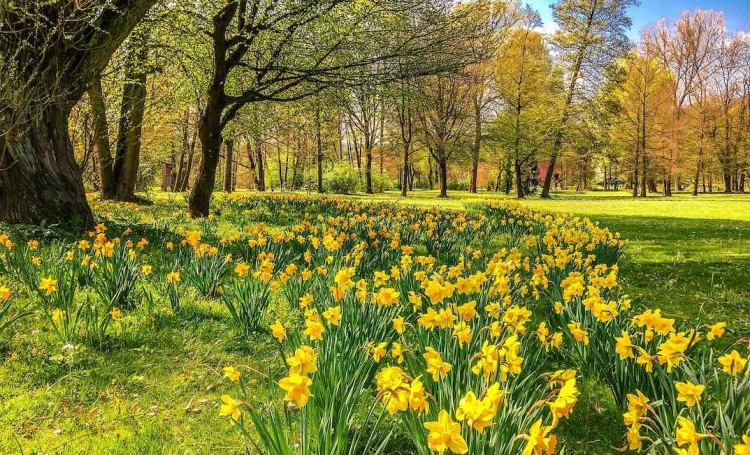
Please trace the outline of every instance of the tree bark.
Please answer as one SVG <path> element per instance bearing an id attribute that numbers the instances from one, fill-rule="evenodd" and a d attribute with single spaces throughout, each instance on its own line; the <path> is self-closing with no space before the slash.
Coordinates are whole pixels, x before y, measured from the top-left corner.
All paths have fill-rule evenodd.
<path id="1" fill-rule="evenodd" d="M 520 199 L 524 198 L 524 192 L 522 183 L 521 166 L 521 161 L 517 158 L 514 165 L 515 169 L 516 189 L 516 196 Z"/>
<path id="2" fill-rule="evenodd" d="M 403 165 L 403 173 L 401 189 L 401 196 L 406 198 L 407 194 L 407 184 L 409 181 L 409 158 L 411 143 L 409 142 L 404 142 Z"/>
<path id="3" fill-rule="evenodd" d="M 373 194 L 372 179 L 372 141 L 367 132 L 365 134 L 366 159 L 365 168 L 365 172 L 366 194 Z"/>
<path id="4" fill-rule="evenodd" d="M 436 159 L 438 166 L 439 192 L 440 190 L 439 197 L 442 198 L 447 198 L 447 160 L 443 158 L 444 159 Z"/>
<path id="5" fill-rule="evenodd" d="M 210 199 L 214 188 L 222 140 L 220 124 L 221 108 L 220 96 L 209 97 L 209 101 L 198 125 L 199 137 L 201 145 L 201 160 L 197 177 L 189 199 L 189 210 L 192 217 L 206 217 L 209 213 Z"/>
<path id="6" fill-rule="evenodd" d="M 315 122 L 316 120 L 316 135 L 317 169 L 317 189 L 318 193 L 324 193 L 323 178 L 323 153 L 322 138 L 321 111 L 320 100 L 318 99 L 316 105 Z"/>
<path id="7" fill-rule="evenodd" d="M 480 155 L 481 145 L 482 124 L 481 123 L 481 106 L 482 102 L 479 94 L 476 94 L 474 101 L 474 119 L 475 123 L 474 127 L 474 141 L 472 151 L 472 165 L 469 192 L 472 193 L 477 193 L 478 169 Z"/>
<path id="8" fill-rule="evenodd" d="M 189 108 L 185 110 L 185 114 L 182 126 L 182 132 L 181 149 L 178 169 L 177 174 L 172 186 L 171 191 L 176 192 L 178 191 L 184 177 L 185 165 L 185 158 L 189 148 L 189 126 L 190 110 Z"/>
<path id="9" fill-rule="evenodd" d="M 44 224 L 77 222 L 87 226 L 93 225 L 94 218 L 87 201 L 79 168 L 74 158 L 68 134 L 68 119 L 70 112 L 68 108 L 59 104 L 53 104 L 43 108 L 41 113 L 33 117 L 29 116 L 25 119 L 25 128 L 17 133 L 9 140 L 5 138 L 0 140 L 0 220 L 11 223 L 23 223 Z"/>
<path id="10" fill-rule="evenodd" d="M 432 190 L 434 185 L 433 178 L 433 173 L 432 160 L 431 155 L 432 151 L 430 149 L 428 157 L 428 184 L 429 190 Z"/>
<path id="11" fill-rule="evenodd" d="M 257 160 L 256 160 L 258 181 L 257 184 L 257 190 L 262 192 L 266 191 L 265 176 L 265 172 L 264 153 L 262 149 L 262 143 L 259 139 L 256 143 Z"/>
<path id="12" fill-rule="evenodd" d="M 113 168 L 113 161 L 110 146 L 105 104 L 104 102 L 100 77 L 95 77 L 92 81 L 88 91 L 89 99 L 93 116 L 94 129 L 95 147 L 98 159 L 101 190 L 101 199 L 108 200 L 115 198 L 115 189 L 116 183 Z"/>
<path id="13" fill-rule="evenodd" d="M 145 110 L 147 73 L 144 67 L 147 55 L 147 47 L 144 39 L 136 39 L 125 61 L 126 68 L 125 83 L 124 83 L 114 166 L 114 172 L 117 183 L 115 188 L 116 198 L 122 201 L 133 201 L 138 172 L 143 120 Z"/>
<path id="14" fill-rule="evenodd" d="M 231 138 L 224 141 L 225 147 L 225 162 L 223 187 L 223 191 L 230 194 L 233 190 L 233 174 L 234 172 L 233 167 L 234 167 L 233 163 L 234 157 L 233 152 L 234 146 L 234 142 Z"/>

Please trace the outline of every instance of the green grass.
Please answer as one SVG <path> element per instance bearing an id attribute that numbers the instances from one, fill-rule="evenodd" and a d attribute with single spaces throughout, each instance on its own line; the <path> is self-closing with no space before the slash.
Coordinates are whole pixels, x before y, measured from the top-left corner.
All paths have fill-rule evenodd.
<path id="1" fill-rule="evenodd" d="M 221 367 L 242 364 L 266 374 L 282 367 L 280 358 L 266 335 L 259 335 L 257 343 L 238 347 L 225 309 L 216 302 L 193 297 L 185 312 L 173 318 L 157 319 L 152 330 L 144 330 L 144 322 L 126 317 L 119 327 L 118 345 L 97 349 L 78 345 L 74 351 L 64 350 L 34 317 L 22 321 L 14 338 L 0 352 L 0 453 L 232 453 L 241 451 L 240 438 L 226 421 L 218 417 L 218 397 L 222 394 Z M 562 193 L 549 200 L 530 198 L 520 203 L 532 207 L 587 216 L 632 240 L 621 266 L 628 290 L 640 304 L 662 308 L 665 313 L 686 319 L 706 321 L 726 320 L 740 332 L 733 335 L 747 334 L 750 321 L 747 311 L 750 293 L 747 277 L 750 264 L 750 196 L 740 195 L 678 195 L 672 198 L 653 197 L 636 201 L 621 192 Z M 571 453 L 605 454 L 622 445 L 621 418 L 606 389 L 588 379 L 581 384 L 582 395 L 573 416 L 562 427 L 560 437 Z M 403 200 L 396 192 L 373 196 L 355 195 L 350 198 L 462 209 L 469 203 L 487 199 L 508 200 L 508 196 L 489 193 L 450 192 L 449 200 L 438 200 L 436 192 L 420 191 Z M 152 196 L 167 205 L 156 209 L 157 216 L 169 215 L 184 202 L 182 197 L 157 193 Z M 262 373 L 257 374 L 257 404 L 280 396 L 277 388 L 267 385 Z"/>

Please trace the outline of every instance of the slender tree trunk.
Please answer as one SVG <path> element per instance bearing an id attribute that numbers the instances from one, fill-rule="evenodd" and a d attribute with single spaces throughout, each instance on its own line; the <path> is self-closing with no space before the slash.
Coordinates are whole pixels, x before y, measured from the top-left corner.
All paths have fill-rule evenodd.
<path id="1" fill-rule="evenodd" d="M 175 192 L 179 191 L 181 185 L 184 177 L 185 165 L 185 158 L 190 146 L 189 141 L 189 126 L 190 110 L 188 107 L 185 111 L 182 127 L 182 136 L 180 157 L 177 175 L 172 187 L 171 191 Z"/>
<path id="2" fill-rule="evenodd" d="M 148 49 L 144 38 L 134 40 L 126 59 L 126 79 L 123 89 L 121 109 L 114 167 L 114 172 L 117 183 L 115 191 L 117 199 L 123 201 L 133 201 L 138 172 L 143 119 L 145 110 L 147 74 L 145 68 Z"/>
<path id="3" fill-rule="evenodd" d="M 478 170 L 481 146 L 482 125 L 481 110 L 481 95 L 477 94 L 474 100 L 474 139 L 472 151 L 472 165 L 469 192 L 472 193 L 477 193 Z"/>
<path id="4" fill-rule="evenodd" d="M 699 180 L 702 169 L 703 141 L 703 131 L 701 128 L 700 139 L 700 143 L 698 149 L 698 156 L 696 162 L 695 176 L 695 180 L 692 195 L 697 197 L 698 193 L 698 187 L 700 183 Z"/>
<path id="5" fill-rule="evenodd" d="M 228 139 L 224 141 L 225 147 L 225 165 L 224 170 L 223 191 L 230 194 L 233 190 L 232 184 L 233 180 L 233 167 L 234 155 L 233 151 L 234 147 L 234 139 Z"/>
<path id="6" fill-rule="evenodd" d="M 264 144 L 260 141 L 256 142 L 257 159 L 256 161 L 258 177 L 258 184 L 257 189 L 262 192 L 266 191 L 265 172 L 265 163 L 264 154 L 262 146 Z"/>
<path id="7" fill-rule="evenodd" d="M 640 196 L 644 198 L 647 197 L 647 182 L 651 182 L 653 181 L 647 178 L 647 155 L 642 152 L 641 155 L 642 167 L 641 188 L 640 192 Z"/>
<path id="8" fill-rule="evenodd" d="M 179 190 L 182 192 L 186 191 L 189 188 L 193 165 L 196 145 L 197 141 L 198 129 L 197 125 L 193 130 L 193 134 L 189 150 L 187 164 Z"/>
<path id="9" fill-rule="evenodd" d="M 366 155 L 365 172 L 366 194 L 373 194 L 372 179 L 372 151 L 373 147 L 372 140 L 368 131 L 365 134 L 365 149 Z"/>
<path id="10" fill-rule="evenodd" d="M 498 165 L 498 171 L 497 178 L 495 184 L 495 191 L 500 193 L 502 185 L 501 183 L 502 181 L 502 176 L 503 172 L 504 162 L 500 161 Z"/>
<path id="11" fill-rule="evenodd" d="M 432 154 L 432 150 L 429 150 L 428 159 L 428 184 L 429 190 L 432 190 L 434 185 L 433 178 L 433 173 L 432 160 L 431 156 Z"/>
<path id="12" fill-rule="evenodd" d="M 409 142 L 404 142 L 403 163 L 403 176 L 402 180 L 403 180 L 401 187 L 401 196 L 406 198 L 407 194 L 407 183 L 409 180 L 409 158 L 411 143 Z"/>
<path id="13" fill-rule="evenodd" d="M 439 159 L 436 159 L 438 166 L 438 172 L 439 188 L 440 192 L 439 197 L 442 198 L 447 198 L 447 161 L 439 150 Z"/>
<path id="14" fill-rule="evenodd" d="M 385 112 L 385 101 L 381 102 L 381 106 L 379 124 L 379 138 L 378 142 L 379 160 L 379 173 L 382 175 L 384 172 L 384 134 Z"/>
<path id="15" fill-rule="evenodd" d="M 95 147 L 98 159 L 101 190 L 101 198 L 107 200 L 115 198 L 115 189 L 116 183 L 113 168 L 113 161 L 110 148 L 108 128 L 106 113 L 106 108 L 103 97 L 100 77 L 96 77 L 92 80 L 88 93 L 93 117 L 94 129 Z"/>
<path id="16" fill-rule="evenodd" d="M 251 188 L 254 186 L 257 190 L 258 184 L 257 171 L 256 162 L 250 138 L 246 138 L 245 141 L 246 153 L 248 157 L 249 168 L 250 174 L 250 183 L 247 188 Z"/>
<path id="17" fill-rule="evenodd" d="M 564 130 L 568 120 L 570 107 L 572 103 L 575 92 L 578 79 L 582 65 L 587 53 L 590 31 L 595 19 L 596 8 L 591 8 L 590 12 L 587 18 L 587 24 L 584 32 L 582 38 L 586 44 L 581 46 L 577 52 L 569 85 L 567 90 L 565 103 L 563 110 L 559 127 L 556 133 L 548 167 L 544 180 L 543 189 L 541 195 L 542 198 L 549 198 L 551 184 L 557 159 L 561 149 Z"/>
<path id="18" fill-rule="evenodd" d="M 524 198 L 524 192 L 522 183 L 521 166 L 521 161 L 518 159 L 516 159 L 514 165 L 515 170 L 516 190 L 516 196 L 520 199 Z"/>
<path id="19" fill-rule="evenodd" d="M 636 127 L 637 134 L 636 135 L 636 146 L 634 160 L 634 169 L 633 192 L 633 197 L 638 197 L 639 181 L 640 154 L 641 151 L 640 144 L 640 136 L 641 132 L 640 127 L 640 123 L 639 121 Z"/>
<path id="20" fill-rule="evenodd" d="M 320 101 L 316 105 L 316 137 L 317 159 L 317 189 L 318 193 L 324 193 L 323 176 L 323 154 L 322 137 L 321 112 Z"/>

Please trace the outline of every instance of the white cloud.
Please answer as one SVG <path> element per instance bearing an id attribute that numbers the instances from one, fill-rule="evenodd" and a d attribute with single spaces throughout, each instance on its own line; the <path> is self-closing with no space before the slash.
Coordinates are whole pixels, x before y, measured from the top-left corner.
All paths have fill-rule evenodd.
<path id="1" fill-rule="evenodd" d="M 553 21 L 548 21 L 543 24 L 543 26 L 535 28 L 535 31 L 537 31 L 545 35 L 550 36 L 554 34 L 559 28 L 558 24 Z"/>

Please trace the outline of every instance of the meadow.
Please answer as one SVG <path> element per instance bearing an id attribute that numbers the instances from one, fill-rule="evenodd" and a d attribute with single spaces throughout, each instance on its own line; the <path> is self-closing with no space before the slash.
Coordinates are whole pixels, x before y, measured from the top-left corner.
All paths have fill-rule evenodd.
<path id="1" fill-rule="evenodd" d="M 0 351 L 0 453 L 423 453 L 608 453 L 627 448 L 658 453 L 750 453 L 750 381 L 746 358 L 750 209 L 750 197 L 717 195 L 633 200 L 623 193 L 560 193 L 550 200 L 528 199 L 515 204 L 502 195 L 453 192 L 448 200 L 437 200 L 434 192 L 419 191 L 403 201 L 395 194 L 335 198 L 304 195 L 221 194 L 209 219 L 192 220 L 185 216 L 183 196 L 157 192 L 154 206 L 92 202 L 100 225 L 85 235 L 59 228 L 11 227 L 3 229 L 1 263 Z"/>

